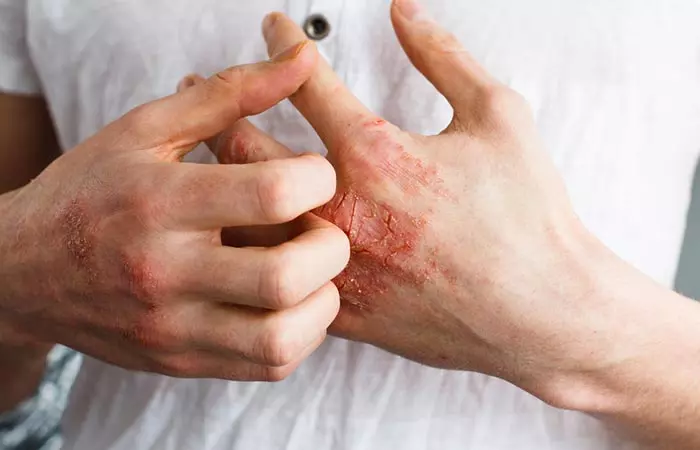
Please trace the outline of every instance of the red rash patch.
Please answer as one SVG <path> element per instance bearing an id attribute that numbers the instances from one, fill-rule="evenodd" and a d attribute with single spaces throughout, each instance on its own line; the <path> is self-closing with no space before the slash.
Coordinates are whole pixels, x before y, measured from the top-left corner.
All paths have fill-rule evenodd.
<path id="1" fill-rule="evenodd" d="M 141 299 L 150 299 L 157 298 L 159 294 L 159 283 L 153 271 L 153 267 L 149 265 L 145 258 L 132 258 L 123 260 L 123 272 L 129 285 L 130 293 Z"/>
<path id="2" fill-rule="evenodd" d="M 60 219 L 64 233 L 63 244 L 77 265 L 86 272 L 90 280 L 95 278 L 94 270 L 90 265 L 94 249 L 93 239 L 89 230 L 89 225 L 84 208 L 77 200 L 73 200 L 65 209 L 62 213 Z"/>
<path id="3" fill-rule="evenodd" d="M 393 183 L 406 195 L 415 196 L 429 192 L 444 198 L 456 200 L 444 187 L 444 182 L 438 175 L 438 168 L 433 164 L 427 163 L 407 152 L 402 144 L 397 141 L 395 134 L 388 123 L 382 119 L 373 119 L 362 123 L 364 139 L 369 143 L 362 148 L 358 148 L 345 152 L 343 156 L 347 159 L 342 161 L 344 167 L 350 173 L 361 172 L 363 176 L 370 176 L 374 182 Z"/>
<path id="4" fill-rule="evenodd" d="M 344 301 L 360 309 L 371 310 L 373 301 L 396 287 L 421 289 L 434 275 L 444 273 L 437 261 L 436 252 L 423 244 L 432 205 L 441 198 L 455 199 L 444 187 L 436 166 L 425 162 L 406 151 L 402 143 L 406 137 L 379 118 L 361 122 L 360 139 L 354 138 L 354 144 L 331 154 L 336 163 L 340 184 L 338 193 L 330 202 L 316 211 L 318 215 L 336 224 L 348 235 L 351 245 L 351 259 L 346 269 L 335 280 Z M 392 186 L 398 189 L 405 197 L 390 204 L 376 201 L 375 189 L 391 193 Z M 401 208 L 392 205 L 406 205 Z"/>
<path id="5" fill-rule="evenodd" d="M 223 142 L 217 143 L 218 151 L 223 153 L 219 155 L 221 164 L 244 164 L 250 162 L 251 158 L 251 155 L 258 155 L 260 148 L 251 141 L 247 139 L 244 133 L 238 132 L 235 132 L 224 135 Z"/>
<path id="6" fill-rule="evenodd" d="M 318 215 L 337 224 L 350 238 L 352 256 L 348 267 L 335 280 L 344 300 L 363 309 L 369 307 L 365 298 L 387 293 L 390 286 L 390 280 L 417 285 L 426 279 L 425 274 L 416 272 L 411 261 L 419 244 L 421 232 L 425 224 L 424 220 L 413 218 L 403 212 L 395 211 L 385 205 L 377 205 L 359 196 L 351 190 L 337 195 L 327 204 L 316 211 Z"/>

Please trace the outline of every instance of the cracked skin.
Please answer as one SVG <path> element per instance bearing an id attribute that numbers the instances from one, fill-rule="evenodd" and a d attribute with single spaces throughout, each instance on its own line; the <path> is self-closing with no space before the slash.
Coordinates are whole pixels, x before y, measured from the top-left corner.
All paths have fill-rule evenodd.
<path id="1" fill-rule="evenodd" d="M 316 211 L 318 215 L 332 221 L 348 235 L 351 245 L 351 260 L 347 267 L 335 280 L 343 300 L 361 309 L 369 309 L 368 299 L 388 293 L 392 283 L 407 283 L 416 284 L 420 282 L 419 276 L 412 267 L 411 260 L 416 252 L 421 230 L 424 224 L 424 220 L 413 218 L 405 213 L 394 211 L 389 207 L 369 201 L 350 190 L 335 196 L 331 202 Z"/>
<path id="2" fill-rule="evenodd" d="M 434 259 L 435 251 L 426 251 L 424 239 L 430 210 L 417 214 L 401 210 L 387 203 L 374 200 L 378 189 L 395 188 L 410 201 L 401 203 L 411 207 L 411 199 L 424 203 L 437 195 L 442 198 L 442 180 L 438 177 L 435 168 L 427 167 L 419 160 L 405 151 L 402 146 L 378 132 L 363 152 L 348 151 L 336 155 L 341 177 L 339 191 L 330 202 L 315 211 L 317 215 L 336 224 L 348 236 L 351 246 L 351 259 L 346 269 L 334 280 L 339 290 L 343 301 L 362 310 L 372 310 L 372 302 L 397 287 L 409 287 L 419 289 L 436 273 L 442 272 Z"/>

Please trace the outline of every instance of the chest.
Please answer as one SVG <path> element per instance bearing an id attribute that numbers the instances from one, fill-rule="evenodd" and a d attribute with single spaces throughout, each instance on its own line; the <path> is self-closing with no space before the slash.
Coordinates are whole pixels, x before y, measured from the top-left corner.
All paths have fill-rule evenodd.
<path id="1" fill-rule="evenodd" d="M 183 0 L 30 0 L 30 44 L 39 62 L 48 72 L 70 68 L 90 79 L 113 84 L 123 79 L 148 86 L 154 95 L 169 95 L 172 84 L 166 90 L 160 85 L 181 78 L 183 69 L 208 74 L 224 67 L 266 58 L 259 26 L 265 14 L 275 10 L 285 12 L 301 24 L 312 14 L 323 14 L 330 28 L 329 35 L 318 43 L 321 50 L 350 85 L 379 108 L 391 99 L 416 96 L 426 90 L 399 48 L 388 17 L 389 0 L 201 0 L 194 2 Z M 536 108 L 562 94 L 560 87 L 566 87 L 571 96 L 579 95 L 583 89 L 599 93 L 635 89 L 649 90 L 662 84 L 665 90 L 698 74 L 700 5 L 692 0 L 647 1 L 503 0 L 424 0 L 436 19 L 456 34 L 474 56 L 501 80 L 524 92 Z M 411 89 L 397 97 L 395 90 L 411 84 Z"/>

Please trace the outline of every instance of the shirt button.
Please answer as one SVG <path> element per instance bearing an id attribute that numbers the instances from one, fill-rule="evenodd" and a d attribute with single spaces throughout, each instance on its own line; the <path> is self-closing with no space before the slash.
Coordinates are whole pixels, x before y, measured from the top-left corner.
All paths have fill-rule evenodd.
<path id="1" fill-rule="evenodd" d="M 330 25 L 326 17 L 320 14 L 315 14 L 308 17 L 305 22 L 303 28 L 308 38 L 314 40 L 321 40 L 328 36 L 330 32 Z"/>

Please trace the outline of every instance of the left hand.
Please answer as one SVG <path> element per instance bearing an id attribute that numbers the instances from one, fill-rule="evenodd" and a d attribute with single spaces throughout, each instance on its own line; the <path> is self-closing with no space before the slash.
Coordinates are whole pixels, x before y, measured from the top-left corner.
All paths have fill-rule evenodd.
<path id="1" fill-rule="evenodd" d="M 413 0 L 396 0 L 392 7 L 392 20 L 399 39 L 410 59 L 454 107 L 454 121 L 438 136 L 424 136 L 406 132 L 372 113 L 345 87 L 326 62 L 321 62 L 312 76 L 290 99 L 323 139 L 339 178 L 336 198 L 315 213 L 341 227 L 351 239 L 352 255 L 348 267 L 336 280 L 343 304 L 331 331 L 337 335 L 375 345 L 425 364 L 451 369 L 473 370 L 503 378 L 555 404 L 562 381 L 603 369 L 618 358 L 604 328 L 612 326 L 606 313 L 619 306 L 589 298 L 595 287 L 595 273 L 606 269 L 598 257 L 609 253 L 585 230 L 570 206 L 564 184 L 541 143 L 528 105 L 521 96 L 494 79 L 463 49 L 454 37 L 421 14 Z M 290 151 L 249 124 L 242 121 L 215 143 L 220 159 L 230 162 L 248 162 L 291 155 Z M 264 31 L 270 54 L 303 38 L 303 31 L 285 15 L 274 13 L 265 20 Z"/>

